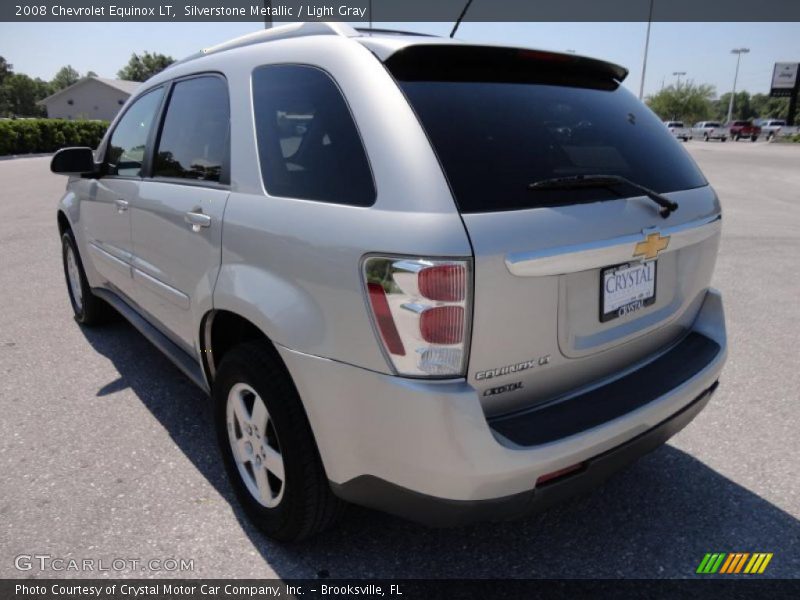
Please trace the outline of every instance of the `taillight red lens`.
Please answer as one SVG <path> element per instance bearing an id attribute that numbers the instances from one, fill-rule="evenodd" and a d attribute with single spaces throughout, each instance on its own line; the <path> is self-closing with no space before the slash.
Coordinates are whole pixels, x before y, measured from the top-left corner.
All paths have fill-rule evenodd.
<path id="1" fill-rule="evenodd" d="M 380 332 L 387 350 L 392 354 L 401 356 L 405 356 L 405 350 L 394 321 L 383 287 L 377 283 L 368 283 L 369 300 L 375 317 L 375 321 Z"/>
<path id="2" fill-rule="evenodd" d="M 464 308 L 460 306 L 441 306 L 425 310 L 420 316 L 420 332 L 423 339 L 429 343 L 442 344 L 458 344 L 462 342 L 464 326 Z"/>
<path id="3" fill-rule="evenodd" d="M 428 299 L 447 302 L 459 302 L 465 299 L 466 291 L 466 270 L 464 266 L 459 264 L 448 264 L 423 268 L 418 275 L 418 284 L 420 293 Z"/>

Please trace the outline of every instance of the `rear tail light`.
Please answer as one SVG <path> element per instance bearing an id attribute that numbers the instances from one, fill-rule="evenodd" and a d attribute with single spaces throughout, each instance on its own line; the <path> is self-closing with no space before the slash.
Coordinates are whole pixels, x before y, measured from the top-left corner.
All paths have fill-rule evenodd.
<path id="1" fill-rule="evenodd" d="M 399 375 L 420 377 L 457 377 L 465 375 L 471 295 L 471 263 L 466 260 L 415 259 L 384 257 L 369 257 L 364 261 L 363 274 L 367 289 L 372 319 L 389 362 Z"/>

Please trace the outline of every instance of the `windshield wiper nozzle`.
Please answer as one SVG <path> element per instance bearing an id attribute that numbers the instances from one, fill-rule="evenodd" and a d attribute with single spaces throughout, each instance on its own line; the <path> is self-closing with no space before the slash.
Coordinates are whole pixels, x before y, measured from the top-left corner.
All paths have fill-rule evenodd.
<path id="1" fill-rule="evenodd" d="M 661 207 L 659 214 L 666 219 L 670 214 L 678 209 L 679 205 L 675 202 L 657 192 L 621 176 L 615 175 L 578 175 L 546 179 L 529 184 L 528 189 L 533 190 L 576 189 L 586 187 L 609 187 L 623 185 L 630 187 L 642 193 Z"/>

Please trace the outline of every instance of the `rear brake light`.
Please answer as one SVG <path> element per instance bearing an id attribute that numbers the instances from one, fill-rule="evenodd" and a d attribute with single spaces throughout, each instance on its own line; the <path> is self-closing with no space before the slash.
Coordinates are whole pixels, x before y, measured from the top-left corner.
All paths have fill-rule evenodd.
<path id="1" fill-rule="evenodd" d="M 423 339 L 428 342 L 439 344 L 458 344 L 462 341 L 464 321 L 464 309 L 460 306 L 439 306 L 424 310 L 420 315 L 419 327 Z"/>
<path id="2" fill-rule="evenodd" d="M 466 291 L 466 268 L 460 264 L 447 264 L 443 265 L 424 268 L 418 274 L 419 292 L 428 299 L 450 302 L 458 302 L 464 299 Z"/>
<path id="3" fill-rule="evenodd" d="M 363 274 L 367 289 L 372 318 L 388 360 L 399 375 L 423 377 L 457 377 L 465 374 L 469 310 L 471 297 L 470 262 L 466 260 L 415 259 L 384 257 L 369 257 L 364 261 Z"/>

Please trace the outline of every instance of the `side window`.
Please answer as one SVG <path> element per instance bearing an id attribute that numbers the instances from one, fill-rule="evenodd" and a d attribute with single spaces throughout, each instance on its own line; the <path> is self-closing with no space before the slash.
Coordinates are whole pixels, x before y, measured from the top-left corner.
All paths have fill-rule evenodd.
<path id="1" fill-rule="evenodd" d="M 163 94 L 163 88 L 159 88 L 145 94 L 132 104 L 117 124 L 111 136 L 106 154 L 107 171 L 109 175 L 117 175 L 127 177 L 139 177 L 145 154 L 145 147 L 152 124 L 158 110 Z"/>
<path id="2" fill-rule="evenodd" d="M 374 203 L 376 193 L 366 154 L 348 106 L 334 81 L 323 71 L 314 67 L 290 65 L 274 65 L 257 68 L 253 73 L 253 99 L 256 131 L 263 182 L 270 195 L 368 207 Z"/>
<path id="3" fill-rule="evenodd" d="M 228 155 L 230 114 L 227 85 L 220 76 L 202 76 L 178 82 L 172 88 L 154 160 L 153 176 L 219 182 L 225 161 Z"/>

